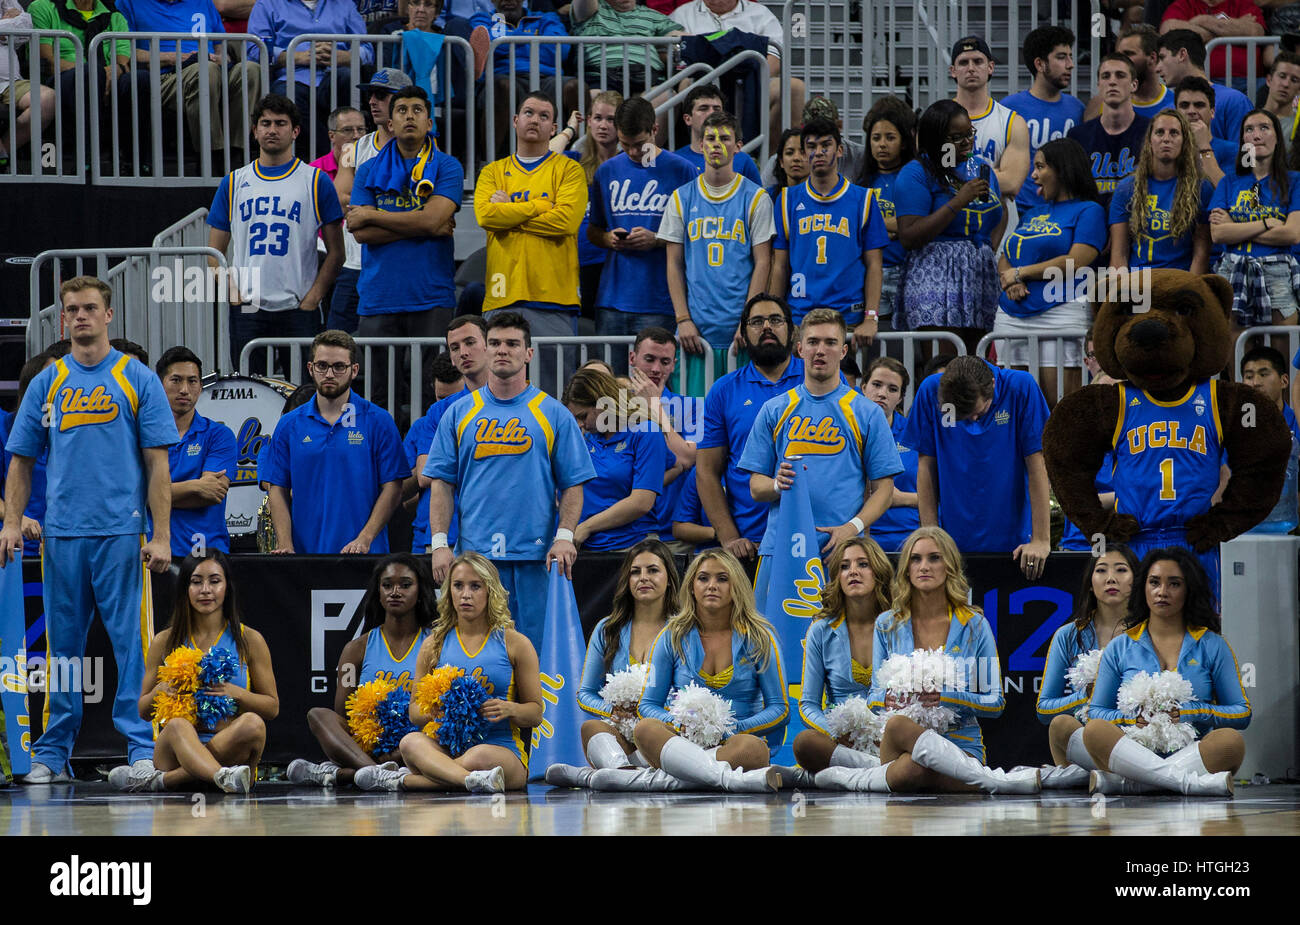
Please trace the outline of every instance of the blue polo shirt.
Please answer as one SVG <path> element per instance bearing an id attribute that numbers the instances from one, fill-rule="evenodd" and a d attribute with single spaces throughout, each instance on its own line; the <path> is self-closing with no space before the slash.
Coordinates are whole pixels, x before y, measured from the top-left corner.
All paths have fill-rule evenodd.
<path id="1" fill-rule="evenodd" d="M 939 524 L 950 534 L 963 553 L 984 552 L 1006 554 L 1032 537 L 1032 525 L 1025 458 L 1042 450 L 1042 434 L 1048 415 L 1047 403 L 1035 379 L 1029 373 L 996 368 L 992 405 L 975 421 L 957 421 L 945 428 L 938 396 L 939 376 L 928 377 L 919 387 L 900 443 L 936 460 Z"/>
<path id="2" fill-rule="evenodd" d="M 804 367 L 801 359 L 792 356 L 785 372 L 777 382 L 770 382 L 751 363 L 717 380 L 706 395 L 704 436 L 698 445 L 700 450 L 717 447 L 727 447 L 724 485 L 732 518 L 740 535 L 756 544 L 760 543 L 765 533 L 770 505 L 754 501 L 749 490 L 750 473 L 740 468 L 739 464 L 755 420 L 763 406 L 770 398 L 788 391 L 803 383 Z"/>
<path id="3" fill-rule="evenodd" d="M 675 523 L 689 523 L 709 527 L 713 526 L 704 510 L 699 495 L 697 481 L 697 469 L 693 467 L 677 480 L 682 486 L 678 503 L 671 519 Z M 707 543 L 703 546 L 698 546 L 693 550 L 697 553 L 716 544 L 714 543 Z"/>
<path id="4" fill-rule="evenodd" d="M 259 479 L 291 490 L 292 540 L 297 553 L 336 554 L 357 536 L 368 519 L 384 483 L 403 480 L 409 474 L 398 428 L 387 411 L 352 392 L 349 399 L 354 415 L 345 414 L 331 426 L 319 413 L 317 397 L 282 417 L 259 460 Z M 383 555 L 389 551 L 386 525 L 375 537 L 369 552 Z"/>
<path id="5" fill-rule="evenodd" d="M 663 538 L 671 535 L 674 515 L 685 481 L 685 476 L 693 471 L 693 467 L 680 475 L 669 485 L 663 486 L 654 506 L 652 514 L 657 530 Z M 686 439 L 683 421 L 686 403 L 703 401 L 698 398 L 684 397 L 665 387 L 661 395 L 661 403 L 667 409 L 674 429 Z M 666 448 L 665 461 L 665 474 L 676 465 L 676 454 L 670 449 Z M 701 410 L 697 406 L 691 420 L 697 420 Z"/>
<path id="6" fill-rule="evenodd" d="M 920 526 L 918 507 L 890 507 L 871 525 L 870 536 L 887 552 L 899 551 L 907 537 Z M 915 493 L 918 453 L 902 442 L 908 419 L 900 412 L 895 411 L 890 427 L 903 468 L 902 472 L 894 477 L 894 488 L 902 492 Z"/>
<path id="7" fill-rule="evenodd" d="M 647 427 L 611 435 L 586 433 L 585 440 L 596 476 L 583 484 L 583 507 L 581 520 L 585 520 L 605 510 L 628 497 L 634 489 L 654 491 L 658 496 L 662 491 L 667 449 L 662 431 Z M 653 507 L 650 512 L 622 526 L 595 533 L 588 537 L 583 548 L 594 551 L 627 549 L 658 529 Z"/>
<path id="8" fill-rule="evenodd" d="M 462 390 L 436 402 L 425 414 L 411 425 L 403 444 L 409 466 L 413 472 L 419 456 L 428 454 L 441 419 L 451 404 L 468 394 L 470 390 L 464 386 Z M 425 488 L 420 494 L 412 524 L 412 553 L 424 553 L 431 540 L 431 529 L 429 520 L 430 488 Z M 458 534 L 458 518 L 453 499 L 452 514 L 447 533 L 449 545 L 454 548 Z"/>
<path id="9" fill-rule="evenodd" d="M 225 424 L 207 418 L 196 412 L 186 433 L 181 435 L 180 442 L 169 447 L 169 470 L 172 483 L 197 479 L 205 472 L 222 472 L 233 482 L 236 471 L 236 445 L 234 435 Z M 171 520 L 172 554 L 178 557 L 188 556 L 195 542 L 195 534 L 200 534 L 207 547 L 229 553 L 229 537 L 225 514 L 225 499 L 219 502 L 196 508 L 172 507 Z"/>
<path id="10" fill-rule="evenodd" d="M 210 0 L 186 0 L 180 3 L 173 0 L 118 0 L 115 8 L 124 15 L 131 32 L 221 33 L 226 31 L 220 14 Z M 185 57 L 197 51 L 198 41 L 180 41 L 180 54 Z M 177 52 L 176 41 L 160 40 L 159 50 L 163 53 Z M 144 51 L 150 50 L 151 42 L 147 40 L 137 40 L 137 49 Z M 161 73 L 165 74 L 174 71 L 174 67 L 162 66 Z M 210 41 L 206 46 L 209 53 L 216 50 Z M 212 66 L 220 71 L 220 64 L 213 61 Z M 229 48 L 237 47 L 234 43 L 230 43 Z"/>

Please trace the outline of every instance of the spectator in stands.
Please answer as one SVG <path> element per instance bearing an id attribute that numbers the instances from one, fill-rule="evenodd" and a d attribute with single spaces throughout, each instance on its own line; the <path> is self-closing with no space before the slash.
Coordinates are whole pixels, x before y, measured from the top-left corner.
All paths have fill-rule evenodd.
<path id="1" fill-rule="evenodd" d="M 1168 86 L 1161 82 L 1158 67 L 1159 34 L 1155 27 L 1146 23 L 1126 27 L 1121 32 L 1114 51 L 1129 57 L 1139 84 L 1132 101 L 1135 112 L 1149 119 L 1159 112 L 1175 105 L 1172 85 Z M 1102 96 L 1096 93 L 1089 101 L 1084 116 L 1085 121 L 1097 118 L 1102 112 Z"/>
<path id="2" fill-rule="evenodd" d="M 434 398 L 435 402 L 464 391 L 464 377 L 451 358 L 450 354 L 445 350 L 438 353 L 432 364 L 432 381 Z"/>
<path id="3" fill-rule="evenodd" d="M 325 330 L 312 340 L 310 373 L 316 385 L 316 399 L 281 417 L 259 461 L 259 479 L 269 482 L 270 508 L 278 544 L 273 553 L 328 554 L 388 554 L 387 525 L 399 502 L 402 481 L 408 473 L 397 427 L 387 411 L 353 392 L 351 385 L 358 372 L 356 344 L 349 334 Z"/>
<path id="4" fill-rule="evenodd" d="M 970 36 L 957 41 L 952 48 L 949 76 L 958 84 L 954 100 L 964 108 L 975 133 L 974 152 L 986 159 L 994 168 L 1000 196 L 1011 199 L 1018 193 L 1030 170 L 1030 150 L 1028 130 L 1024 120 L 1003 104 L 992 99 L 989 88 L 996 62 L 983 38 Z"/>
<path id="5" fill-rule="evenodd" d="M 544 44 L 535 49 L 527 44 L 498 46 L 492 65 L 492 76 L 495 81 L 494 113 L 486 113 L 488 129 L 495 129 L 495 149 L 498 154 L 506 153 L 510 120 L 512 91 L 517 100 L 530 92 L 532 53 L 537 52 L 538 92 L 553 104 L 556 114 L 551 121 L 557 122 L 561 96 L 564 111 L 577 109 L 577 82 L 573 79 L 566 80 L 561 93 L 557 93 L 557 72 L 573 46 Z M 568 32 L 562 19 L 554 12 L 532 12 L 524 0 L 494 0 L 494 13 L 475 12 L 469 19 L 473 29 L 485 28 L 492 40 L 504 37 L 568 36 Z M 561 56 L 557 61 L 557 46 Z"/>
<path id="6" fill-rule="evenodd" d="M 642 92 L 649 87 L 659 84 L 665 77 L 663 48 L 631 41 L 626 45 L 614 44 L 585 46 L 582 51 L 587 86 L 591 88 L 617 91 L 625 96 Z M 569 14 L 572 35 L 584 37 L 605 37 L 634 39 L 672 36 L 682 34 L 681 26 L 666 15 L 632 0 L 573 0 Z M 626 61 L 628 68 L 626 84 L 623 69 Z M 605 65 L 605 74 L 601 69 L 602 58 Z"/>
<path id="7" fill-rule="evenodd" d="M 1215 187 L 1226 172 L 1234 170 L 1238 152 L 1236 139 L 1223 139 L 1213 136 L 1211 126 L 1216 114 L 1215 104 L 1216 92 L 1210 82 L 1202 77 L 1190 76 L 1180 81 L 1175 90 L 1176 107 L 1187 120 L 1191 131 L 1191 142 L 1197 152 L 1197 166 L 1200 176 Z"/>
<path id="8" fill-rule="evenodd" d="M 1078 99 L 1064 91 L 1069 86 L 1074 65 L 1073 54 L 1075 35 L 1068 29 L 1057 26 L 1044 26 L 1030 32 L 1025 39 L 1022 56 L 1033 80 L 1029 89 L 1006 97 L 1002 101 L 1003 106 L 1020 116 L 1027 126 L 1030 164 L 1038 149 L 1049 141 L 1064 137 L 1069 130 L 1084 121 L 1084 106 Z M 1015 198 L 1019 218 L 1029 210 L 1043 203 L 1035 183 L 1029 181 L 1022 183 Z"/>
<path id="9" fill-rule="evenodd" d="M 918 452 L 917 485 L 919 515 L 922 526 L 938 525 L 951 534 L 961 552 L 1011 553 L 1028 579 L 1040 577 L 1050 549 L 1049 516 L 1050 489 L 1042 453 L 1042 433 L 1049 410 L 1036 381 L 1026 372 L 998 369 L 977 356 L 951 357 L 941 377 L 926 378 L 918 388 L 909 420 L 900 442 Z M 979 493 L 967 490 L 970 485 L 980 485 Z"/>
<path id="10" fill-rule="evenodd" d="M 1107 294 L 1090 291 L 1088 270 L 1107 243 L 1107 223 L 1084 150 L 1071 138 L 1050 141 L 1037 151 L 1030 181 L 1038 186 L 1043 203 L 1022 215 L 1019 226 L 1005 236 L 998 260 L 1002 293 L 993 332 L 1010 336 L 999 349 L 999 363 L 1021 369 L 1028 368 L 1033 349 L 1029 341 L 1014 339 L 1017 334 L 1048 336 L 1058 330 L 1078 329 L 1085 332 L 1091 320 L 1091 300 L 1105 298 Z M 1059 375 L 1064 377 L 1063 395 L 1075 391 L 1082 385 L 1082 358 L 1077 339 L 1064 341 L 1063 357 L 1057 352 L 1057 341 L 1041 341 L 1037 346 L 1039 382 L 1051 408 L 1056 402 Z"/>
<path id="11" fill-rule="evenodd" d="M 667 449 L 663 434 L 656 427 L 646 426 L 645 418 L 629 407 L 628 394 L 614 379 L 596 370 L 577 371 L 566 386 L 562 401 L 582 427 L 596 477 L 583 484 L 583 510 L 573 538 L 577 548 L 608 552 L 624 551 L 660 528 L 652 514 L 657 497 L 662 493 Z"/>
<path id="12" fill-rule="evenodd" d="M 413 80 L 430 94 L 435 107 L 446 101 L 454 101 L 457 106 L 465 106 L 472 85 L 466 79 L 467 60 L 465 49 L 457 45 L 450 47 L 450 75 L 445 69 L 443 39 L 417 40 L 419 33 L 430 33 L 461 38 L 468 42 L 473 38 L 474 30 L 467 18 L 458 15 L 442 16 L 443 0 L 403 0 L 407 18 L 404 23 L 400 18 L 392 20 L 384 31 L 403 35 L 402 65 L 408 69 Z M 475 79 L 483 72 L 489 40 L 484 29 L 470 50 L 474 58 L 473 75 Z M 431 81 L 430 74 L 435 68 L 437 76 Z M 449 77 L 451 86 L 442 86 Z"/>
<path id="13" fill-rule="evenodd" d="M 1283 141 L 1288 153 L 1294 139 L 1300 118 L 1300 110 L 1297 106 L 1297 97 L 1300 93 L 1300 53 L 1282 51 L 1274 57 L 1265 81 L 1264 98 L 1259 107 L 1276 115 L 1283 128 Z"/>
<path id="14" fill-rule="evenodd" d="M 838 171 L 844 145 L 834 122 L 818 118 L 805 123 L 800 136 L 812 173 L 801 185 L 783 190 L 774 207 L 776 229 L 769 289 L 785 295 L 792 309 L 796 326 L 813 308 L 826 307 L 840 312 L 849 328 L 854 350 L 866 347 L 876 335 L 881 283 L 881 253 L 889 238 L 882 214 L 869 190 L 853 184 Z"/>
<path id="15" fill-rule="evenodd" d="M 486 165 L 477 179 L 474 204 L 477 221 L 487 234 L 486 295 L 483 314 L 507 308 L 520 314 L 538 336 L 574 336 L 580 306 L 576 234 L 589 201 L 584 172 L 577 162 L 549 151 L 548 144 L 555 131 L 556 109 L 550 97 L 540 92 L 524 95 L 515 118 L 516 153 Z M 572 350 L 565 350 L 562 364 L 555 351 L 546 350 L 541 359 L 541 385 L 559 390 L 558 379 L 567 377 L 576 360 Z"/>
<path id="16" fill-rule="evenodd" d="M 774 182 L 768 185 L 766 190 L 774 203 L 782 190 L 789 186 L 795 186 L 807 179 L 810 172 L 802 147 L 801 128 L 791 128 L 784 131 L 777 146 L 777 152 L 774 156 L 773 171 Z"/>
<path id="17" fill-rule="evenodd" d="M 973 352 L 981 336 L 993 326 L 999 289 L 996 264 L 991 241 L 1000 240 L 1005 219 L 997 176 L 990 163 L 975 151 L 976 131 L 960 102 L 941 100 L 931 105 L 919 119 L 917 134 L 918 157 L 902 167 L 894 186 L 894 203 L 899 240 L 907 251 L 901 300 L 902 314 L 895 312 L 895 328 L 903 321 L 909 329 L 932 330 L 953 329 Z"/>
<path id="18" fill-rule="evenodd" d="M 374 63 L 374 45 L 355 42 L 321 42 L 293 45 L 293 62 L 287 60 L 291 44 L 297 36 L 311 33 L 365 35 L 366 26 L 353 0 L 317 0 L 309 6 L 305 0 L 257 0 L 248 21 L 248 31 L 263 40 L 270 56 L 272 92 L 292 96 L 303 116 L 309 120 L 307 127 L 297 139 L 297 151 L 303 161 L 328 148 L 327 118 L 333 104 L 330 89 L 331 82 L 337 89 L 339 98 L 346 98 L 351 86 L 351 69 L 368 67 Z M 255 46 L 249 55 L 255 59 L 261 54 Z M 290 64 L 292 68 L 292 88 L 290 84 Z M 314 60 L 316 67 L 314 73 L 310 67 Z"/>
<path id="19" fill-rule="evenodd" d="M 781 105 L 781 79 L 783 31 L 780 20 L 759 0 L 691 0 L 686 4 L 678 7 L 670 14 L 687 36 L 709 36 L 721 31 L 730 30 L 767 38 L 767 57 L 770 73 L 768 90 L 770 137 L 779 137 L 783 124 Z M 791 112 L 801 112 L 804 106 L 805 85 L 800 78 L 789 77 Z"/>
<path id="20" fill-rule="evenodd" d="M 348 227 L 362 245 L 362 267 L 359 280 L 358 333 L 360 337 L 443 337 L 455 306 L 454 215 L 462 203 L 464 173 L 459 161 L 437 150 L 432 135 L 432 111 L 427 95 L 417 86 L 398 91 L 390 100 L 393 141 L 358 168 L 346 214 Z M 382 350 L 371 368 L 370 395 L 381 405 L 387 397 L 387 354 Z M 421 380 L 427 381 L 433 351 L 426 351 Z M 399 388 L 399 405 L 410 399 L 406 388 Z"/>
<path id="21" fill-rule="evenodd" d="M 230 542 L 225 513 L 225 500 L 236 470 L 237 454 L 235 437 L 227 425 L 196 413 L 196 403 L 202 388 L 202 364 L 200 358 L 186 347 L 178 346 L 164 352 L 156 368 L 173 415 L 180 441 L 169 448 L 169 467 L 171 482 L 171 545 L 173 558 L 182 559 L 189 555 L 203 555 L 207 547 L 229 553 Z"/>
<path id="22" fill-rule="evenodd" d="M 702 505 L 699 494 L 697 468 L 692 468 L 680 479 L 681 485 L 677 505 L 672 514 L 672 535 L 677 542 L 674 546 L 685 544 L 689 549 L 689 554 L 693 556 L 707 548 L 718 546 L 717 535 Z"/>
<path id="23" fill-rule="evenodd" d="M 482 317 L 477 315 L 460 315 L 452 320 L 447 333 L 448 355 L 462 379 L 458 390 L 444 397 L 440 396 L 424 415 L 413 423 L 404 441 L 404 447 L 419 494 L 412 526 L 413 536 L 412 553 L 429 553 L 430 532 L 429 525 L 430 486 L 432 481 L 423 471 L 439 423 L 452 403 L 470 392 L 483 388 L 487 384 L 489 357 L 486 344 L 486 329 Z M 458 536 L 458 518 L 453 505 L 447 533 L 449 546 L 454 547 Z"/>
<path id="24" fill-rule="evenodd" d="M 28 9 L 34 30 L 60 30 L 70 32 L 81 41 L 83 55 L 88 54 L 91 41 L 102 32 L 124 33 L 130 30 L 123 14 L 99 0 L 32 0 Z M 108 104 L 115 89 L 117 105 L 130 112 L 133 87 L 137 100 L 150 100 L 149 75 L 146 69 L 131 66 L 130 42 L 124 39 L 115 39 L 101 44 L 103 69 L 99 80 L 101 124 L 108 125 Z M 40 56 L 43 70 L 52 75 L 58 73 L 59 97 L 65 133 L 70 133 L 77 124 L 76 88 L 79 73 L 85 76 L 86 119 L 91 117 L 89 70 L 77 71 L 73 42 L 67 39 L 59 39 L 58 66 L 55 66 L 54 37 L 40 39 Z M 119 143 L 122 160 L 127 161 L 131 158 L 133 124 L 139 135 L 142 163 L 135 165 L 141 173 L 145 172 L 150 151 L 148 142 L 147 119 L 142 108 L 137 122 L 128 114 L 119 113 Z M 72 134 L 66 134 L 62 141 L 66 150 L 73 150 Z"/>
<path id="25" fill-rule="evenodd" d="M 1089 157 L 1102 206 L 1106 209 L 1119 181 L 1133 173 L 1150 120 L 1136 114 L 1131 103 L 1137 83 L 1131 60 L 1122 54 L 1113 53 L 1102 57 L 1097 73 L 1098 95 L 1102 96 L 1105 104 L 1101 115 L 1070 130 L 1066 135 L 1080 144 Z"/>
<path id="26" fill-rule="evenodd" d="M 1197 172 L 1197 155 L 1189 121 L 1176 110 L 1166 110 L 1151 120 L 1134 175 L 1120 181 L 1109 207 L 1110 243 L 1110 267 L 1118 268 L 1168 267 L 1182 269 L 1199 275 L 1209 272 L 1210 237 L 1207 212 L 1214 187 Z"/>
<path id="27" fill-rule="evenodd" d="M 690 144 L 679 147 L 674 153 L 692 163 L 698 173 L 702 174 L 706 166 L 703 144 L 704 124 L 713 113 L 723 112 L 723 96 L 715 84 L 697 84 L 689 91 L 682 104 L 682 119 L 691 132 Z M 750 155 L 739 149 L 742 140 L 739 133 L 739 124 L 737 120 L 736 137 L 735 172 L 757 184 L 761 184 L 761 176 L 757 166 Z"/>
<path id="28" fill-rule="evenodd" d="M 1275 114 L 1253 109 L 1242 123 L 1241 151 L 1234 170 L 1218 183 L 1210 202 L 1209 228 L 1214 243 L 1223 245 L 1224 251 L 1216 271 L 1233 285 L 1234 298 L 1230 328 L 1234 342 L 1244 328 L 1262 325 L 1296 325 L 1298 321 L 1295 279 L 1300 272 L 1290 250 L 1300 243 L 1300 173 L 1288 171 L 1279 149 L 1281 130 Z"/>
<path id="29" fill-rule="evenodd" d="M 364 115 L 358 110 L 350 106 L 341 106 L 330 113 L 327 120 L 330 149 L 327 153 L 310 162 L 310 166 L 323 170 L 333 182 L 337 177 L 344 149 L 366 134 L 366 124 Z"/>
<path id="30" fill-rule="evenodd" d="M 245 162 L 247 111 L 262 95 L 261 72 L 255 60 L 239 60 L 239 43 L 206 43 L 207 65 L 202 64 L 198 41 L 159 41 L 159 55 L 161 70 L 160 97 L 165 119 L 155 130 L 167 131 L 173 124 L 179 97 L 192 144 L 200 151 L 205 145 L 212 153 L 213 172 L 223 173 Z M 118 0 L 117 6 L 133 32 L 223 32 L 220 15 L 211 0 Z M 206 79 L 208 86 L 208 134 L 203 133 L 199 82 Z M 141 41 L 136 44 L 137 67 L 149 65 L 151 41 Z M 227 140 L 231 149 L 229 163 L 223 159 Z M 226 137 L 225 119 L 229 118 L 231 138 Z M 227 70 L 223 76 L 222 61 L 228 57 Z"/>
<path id="31" fill-rule="evenodd" d="M 109 341 L 112 348 L 136 359 L 147 367 L 149 364 L 149 358 L 147 352 L 142 345 L 123 338 L 116 338 Z"/>
<path id="32" fill-rule="evenodd" d="M 1291 451 L 1288 462 L 1286 479 L 1277 504 L 1264 521 L 1248 532 L 1258 534 L 1290 534 L 1300 523 L 1300 512 L 1298 508 L 1298 468 L 1300 464 L 1300 426 L 1293 410 L 1287 402 L 1289 379 L 1284 355 L 1271 347 L 1257 346 L 1243 356 L 1240 369 L 1242 383 L 1260 390 L 1281 411 L 1291 432 Z"/>
<path id="33" fill-rule="evenodd" d="M 210 228 L 208 246 L 224 253 L 230 245 L 229 267 L 244 271 L 253 291 L 242 293 L 231 287 L 230 338 L 234 369 L 244 346 L 256 337 L 313 337 L 320 322 L 320 304 L 332 286 L 343 259 L 342 213 L 333 184 L 324 172 L 301 163 L 294 157 L 294 141 L 301 131 L 298 107 L 284 96 L 269 94 L 257 102 L 252 113 L 254 139 L 260 149 L 258 159 L 221 179 L 206 221 Z M 287 349 L 277 349 L 276 356 L 287 378 L 290 368 Z M 318 266 L 316 244 L 317 232 L 323 235 L 327 254 Z M 259 350 L 253 358 L 252 368 L 265 374 L 273 372 L 263 368 L 263 355 Z"/>
<path id="34" fill-rule="evenodd" d="M 453 559 L 447 535 L 453 499 L 461 517 L 460 552 L 477 551 L 491 557 L 514 604 L 516 626 L 538 646 L 544 631 L 547 574 L 553 562 L 568 577 L 577 554 L 574 535 L 583 507 L 583 484 L 596 476 L 579 427 L 572 415 L 557 401 L 526 382 L 526 367 L 532 355 L 529 321 L 520 313 L 500 310 L 487 318 L 487 345 L 491 361 L 489 382 L 468 400 L 454 401 L 437 430 L 422 474 L 432 479 L 430 509 L 432 564 L 435 580 L 445 579 Z"/>
<path id="35" fill-rule="evenodd" d="M 590 240 L 608 251 L 596 303 L 596 334 L 603 337 L 633 334 L 646 327 L 673 328 L 673 302 L 668 288 L 664 242 L 655 236 L 672 192 L 694 180 L 696 173 L 688 162 L 655 146 L 657 124 L 653 105 L 642 97 L 626 99 L 615 113 L 615 125 L 622 153 L 606 161 L 596 170 L 589 196 L 591 219 L 587 229 Z M 614 365 L 620 373 L 627 367 L 620 361 Z"/>
<path id="36" fill-rule="evenodd" d="M 747 300 L 740 320 L 744 346 L 751 362 L 715 381 L 705 401 L 705 430 L 697 451 L 697 488 L 704 511 L 716 531 L 717 543 L 739 559 L 754 560 L 766 528 L 769 506 L 754 500 L 750 493 L 750 474 L 738 466 L 758 413 L 767 400 L 796 388 L 804 379 L 804 362 L 792 354 L 795 334 L 790 307 L 778 297 L 763 292 Z"/>
<path id="37" fill-rule="evenodd" d="M 916 119 L 912 110 L 900 98 L 889 96 L 877 101 L 865 117 L 863 127 L 868 143 L 864 156 L 861 174 L 856 181 L 858 185 L 874 191 L 874 200 L 881 213 L 890 241 L 882 250 L 882 276 L 879 312 L 880 323 L 888 327 L 893 323 L 899 303 L 901 276 L 906 253 L 899 239 L 894 199 L 895 182 L 903 166 L 915 158 L 915 137 Z"/>
<path id="38" fill-rule="evenodd" d="M 221 15 L 225 33 L 230 34 L 247 34 L 249 18 L 255 4 L 256 0 L 214 0 L 215 5 Z"/>
<path id="39" fill-rule="evenodd" d="M 834 123 L 842 135 L 843 151 L 838 168 L 841 174 L 853 181 L 861 174 L 866 147 L 843 134 L 844 130 L 843 121 L 838 109 L 830 99 L 824 96 L 813 96 L 804 106 L 800 121 L 800 127 L 813 119 L 825 119 Z M 776 151 L 763 166 L 762 178 L 771 195 L 770 187 L 778 180 L 777 169 L 779 158 L 784 149 L 785 134 L 783 131 L 781 144 L 775 146 Z M 805 172 L 796 183 L 807 177 Z M 798 131 L 797 127 L 786 131 Z M 796 185 L 782 182 L 782 185 Z"/>
<path id="40" fill-rule="evenodd" d="M 1161 35 L 1176 30 L 1192 31 L 1204 44 L 1217 37 L 1249 36 L 1261 36 L 1265 34 L 1265 21 L 1259 7 L 1250 0 L 1175 0 L 1165 9 L 1160 26 Z M 1254 87 L 1247 87 L 1247 63 L 1249 57 L 1258 62 L 1259 46 L 1248 49 L 1243 45 L 1231 48 L 1231 65 L 1227 63 L 1227 49 L 1218 48 L 1210 55 L 1209 72 L 1214 78 L 1227 79 L 1231 73 L 1231 85 L 1238 90 L 1253 96 Z"/>
<path id="41" fill-rule="evenodd" d="M 738 146 L 736 117 L 719 111 L 709 116 L 704 127 L 705 172 L 693 182 L 672 194 L 658 233 L 667 244 L 667 274 L 679 339 L 686 354 L 683 393 L 698 397 L 703 391 L 704 350 L 712 349 L 715 369 L 724 369 L 728 348 L 742 336 L 736 307 L 764 290 L 768 280 L 774 229 L 771 201 L 757 183 L 736 174 L 733 165 Z"/>
<path id="42" fill-rule="evenodd" d="M 1157 71 L 1166 85 L 1177 89 L 1184 79 L 1192 76 L 1209 80 L 1205 71 L 1205 43 L 1196 31 L 1185 29 L 1172 29 L 1161 33 L 1159 40 Z M 1251 108 L 1251 101 L 1241 91 L 1218 83 L 1211 83 L 1214 93 L 1212 104 L 1214 115 L 1210 125 L 1213 136 L 1235 142 L 1239 138 L 1241 121 Z"/>
<path id="43" fill-rule="evenodd" d="M 887 552 L 898 551 L 907 537 L 920 526 L 916 490 L 917 453 L 901 443 L 907 420 L 900 410 L 911 378 L 903 364 L 893 358 L 881 356 L 872 361 L 860 389 L 864 395 L 881 409 L 895 441 L 903 470 L 894 477 L 891 506 L 871 525 L 870 536 Z"/>
<path id="44" fill-rule="evenodd" d="M 615 113 L 624 100 L 617 91 L 601 91 L 594 96 L 585 120 L 579 111 L 573 110 L 564 130 L 556 134 L 549 146 L 552 151 L 563 153 L 581 164 L 588 186 L 592 183 L 597 168 L 619 153 L 618 137 L 614 122 Z M 591 215 L 590 197 L 578 234 L 579 272 L 582 317 L 594 325 L 596 320 L 596 300 L 608 252 L 593 242 L 588 234 Z M 585 121 L 588 130 L 580 141 L 576 141 L 579 129 Z"/>
<path id="45" fill-rule="evenodd" d="M 18 50 L 27 43 L 27 37 L 14 33 L 33 29 L 31 14 L 16 0 L 0 0 L 0 112 L 7 113 L 12 100 L 17 117 L 14 124 L 0 131 L 0 172 L 7 170 L 10 155 L 27 145 L 31 135 L 32 87 L 36 86 L 41 127 L 48 126 L 54 117 L 56 101 L 54 89 L 23 79 L 16 67 Z M 53 141 L 42 131 L 42 143 Z"/>

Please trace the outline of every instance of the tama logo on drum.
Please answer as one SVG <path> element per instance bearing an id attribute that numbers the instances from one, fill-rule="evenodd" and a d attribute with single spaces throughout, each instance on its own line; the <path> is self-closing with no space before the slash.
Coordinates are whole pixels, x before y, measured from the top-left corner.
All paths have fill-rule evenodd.
<path id="1" fill-rule="evenodd" d="M 212 400 L 251 400 L 256 397 L 256 393 L 251 387 L 247 388 L 230 388 L 214 387 L 209 390 L 209 394 Z"/>

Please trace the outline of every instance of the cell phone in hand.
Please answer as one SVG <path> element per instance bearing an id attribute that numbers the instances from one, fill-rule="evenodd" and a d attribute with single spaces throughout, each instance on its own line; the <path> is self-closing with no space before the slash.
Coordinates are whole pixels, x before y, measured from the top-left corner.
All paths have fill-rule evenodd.
<path id="1" fill-rule="evenodd" d="M 982 163 L 979 168 L 979 179 L 987 183 L 991 182 L 991 166 L 987 163 Z"/>
<path id="2" fill-rule="evenodd" d="M 630 233 L 626 230 L 621 229 L 617 229 L 612 231 L 613 236 L 621 240 L 626 240 Z"/>

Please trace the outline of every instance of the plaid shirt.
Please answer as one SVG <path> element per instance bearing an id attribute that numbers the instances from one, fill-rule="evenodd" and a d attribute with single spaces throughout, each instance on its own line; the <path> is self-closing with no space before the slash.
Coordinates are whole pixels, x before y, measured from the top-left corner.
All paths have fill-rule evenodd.
<path id="1" fill-rule="evenodd" d="M 1291 254 L 1287 253 L 1256 257 L 1231 253 L 1225 253 L 1218 271 L 1229 280 L 1234 294 L 1232 309 L 1237 324 L 1242 327 L 1272 324 L 1272 305 L 1265 279 L 1265 264 L 1286 263 L 1289 269 L 1290 283 L 1293 292 L 1300 294 L 1300 266 Z"/>

